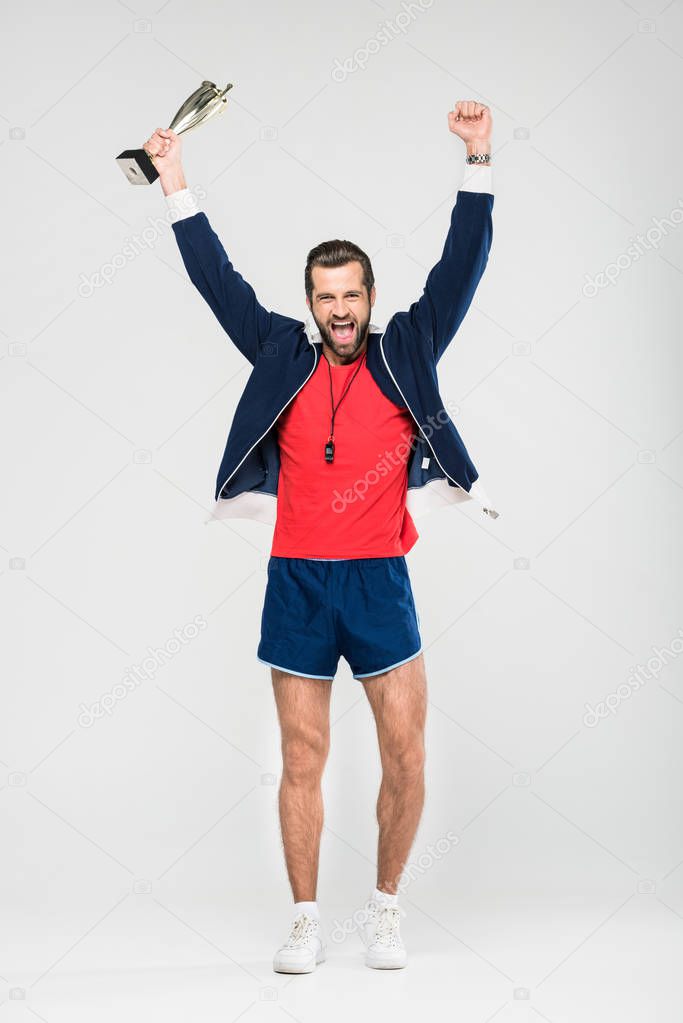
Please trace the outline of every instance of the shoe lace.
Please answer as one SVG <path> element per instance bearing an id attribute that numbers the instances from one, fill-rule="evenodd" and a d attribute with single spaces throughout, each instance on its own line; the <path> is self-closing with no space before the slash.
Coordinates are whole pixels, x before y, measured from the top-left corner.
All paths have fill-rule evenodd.
<path id="1" fill-rule="evenodd" d="M 363 925 L 374 924 L 376 920 L 381 906 L 373 899 L 369 899 L 358 914 L 358 921 Z"/>
<path id="2" fill-rule="evenodd" d="M 315 929 L 317 922 L 306 913 L 301 913 L 295 919 L 286 943 L 286 947 L 299 947 L 307 943 L 309 938 Z"/>
<path id="3" fill-rule="evenodd" d="M 402 907 L 397 905 L 393 906 L 382 906 L 379 910 L 374 940 L 389 948 L 397 948 L 400 944 L 400 936 L 399 932 L 400 922 L 400 917 L 405 916 L 405 912 Z"/>

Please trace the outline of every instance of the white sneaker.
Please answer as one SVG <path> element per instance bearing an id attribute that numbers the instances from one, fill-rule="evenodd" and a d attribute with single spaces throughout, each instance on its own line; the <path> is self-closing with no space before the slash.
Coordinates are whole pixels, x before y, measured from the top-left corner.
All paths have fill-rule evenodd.
<path id="1" fill-rule="evenodd" d="M 407 953 L 400 934 L 400 917 L 405 915 L 405 911 L 399 905 L 384 905 L 370 899 L 365 907 L 364 922 L 358 924 L 358 928 L 361 939 L 366 947 L 365 966 L 377 969 L 397 969 L 407 966 Z"/>
<path id="2" fill-rule="evenodd" d="M 326 955 L 326 947 L 323 940 L 319 920 L 315 919 L 303 911 L 295 918 L 287 941 L 275 954 L 273 962 L 273 968 L 275 972 L 294 974 L 312 973 L 317 964 L 325 961 Z"/>
<path id="3" fill-rule="evenodd" d="M 380 909 L 380 905 L 371 895 L 364 905 L 362 910 L 355 914 L 357 929 L 363 945 L 367 948 L 373 942 Z"/>

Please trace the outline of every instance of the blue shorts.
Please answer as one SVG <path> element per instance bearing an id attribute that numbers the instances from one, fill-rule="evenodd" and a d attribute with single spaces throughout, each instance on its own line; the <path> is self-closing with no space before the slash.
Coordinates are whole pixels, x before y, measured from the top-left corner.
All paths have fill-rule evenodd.
<path id="1" fill-rule="evenodd" d="M 258 660 L 291 674 L 330 680 L 335 676 L 340 655 L 348 662 L 354 678 L 362 679 L 383 673 L 416 657 L 422 651 L 422 641 L 405 556 L 326 560 L 270 556 L 261 625 L 261 637 L 257 652 Z"/>

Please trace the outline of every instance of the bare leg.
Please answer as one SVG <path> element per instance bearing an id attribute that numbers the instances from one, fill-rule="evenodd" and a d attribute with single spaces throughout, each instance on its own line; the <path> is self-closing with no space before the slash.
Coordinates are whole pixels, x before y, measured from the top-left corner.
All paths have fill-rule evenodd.
<path id="1" fill-rule="evenodd" d="M 424 733 L 426 713 L 426 681 L 423 654 L 385 674 L 362 680 L 375 718 L 383 773 L 377 805 L 377 817 L 379 826 L 377 888 L 391 894 L 395 894 L 417 830 L 424 802 Z"/>
<path id="2" fill-rule="evenodd" d="M 280 727 L 283 769 L 279 795 L 280 824 L 288 874 L 295 902 L 316 900 L 320 839 L 323 821 L 322 776 L 329 749 L 329 708 L 332 682 L 300 677 L 272 668 L 271 673 Z"/>

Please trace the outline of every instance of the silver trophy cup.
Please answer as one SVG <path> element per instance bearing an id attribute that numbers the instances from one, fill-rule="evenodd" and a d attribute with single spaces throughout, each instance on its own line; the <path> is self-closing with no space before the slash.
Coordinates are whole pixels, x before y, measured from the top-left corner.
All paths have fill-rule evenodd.
<path id="1" fill-rule="evenodd" d="M 227 93 L 233 86 L 231 82 L 221 91 L 213 82 L 203 81 L 201 86 L 184 102 L 174 117 L 169 127 L 178 134 L 184 133 L 204 123 L 223 109 L 227 103 Z M 151 157 L 144 149 L 124 150 L 116 157 L 116 161 L 131 184 L 138 185 L 152 184 L 160 176 Z"/>

